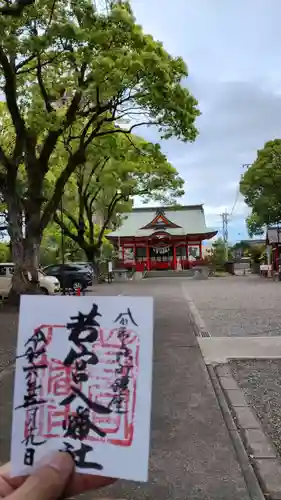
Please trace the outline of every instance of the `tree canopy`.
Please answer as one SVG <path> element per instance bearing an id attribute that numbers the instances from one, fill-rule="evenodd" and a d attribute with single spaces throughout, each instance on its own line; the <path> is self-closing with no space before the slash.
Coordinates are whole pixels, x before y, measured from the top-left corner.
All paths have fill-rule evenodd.
<path id="1" fill-rule="evenodd" d="M 0 16 L 0 82 L 6 102 L 1 105 L 0 126 L 6 131 L 0 138 L 0 185 L 9 213 L 8 222 L 16 270 L 22 275 L 28 269 L 36 282 L 34 249 L 38 248 L 44 230 L 52 219 L 58 207 L 66 183 L 75 170 L 86 163 L 88 155 L 95 149 L 95 141 L 114 134 L 130 135 L 135 128 L 142 125 L 156 126 L 163 138 L 168 139 L 173 136 L 182 141 L 194 141 L 197 133 L 194 123 L 199 113 L 196 100 L 181 82 L 188 74 L 187 67 L 181 58 L 173 57 L 164 50 L 162 44 L 143 32 L 142 28 L 136 23 L 131 9 L 127 1 L 113 2 L 106 14 L 98 13 L 91 0 L 79 0 L 70 3 L 63 0 L 38 0 L 21 10 L 20 16 Z M 47 202 L 43 195 L 45 181 L 55 162 L 60 162 L 60 171 Z M 25 215 L 25 235 L 22 234 L 22 215 L 23 211 Z M 22 179 L 26 189 L 22 193 Z"/>
<path id="2" fill-rule="evenodd" d="M 246 223 L 248 231 L 249 236 L 251 237 L 260 235 L 260 236 L 264 234 L 265 231 L 264 220 L 262 217 L 258 216 L 258 214 L 254 212 L 252 212 L 246 219 Z"/>
<path id="3" fill-rule="evenodd" d="M 213 267 L 218 270 L 223 270 L 226 259 L 226 253 L 225 244 L 224 240 L 220 237 L 213 241 L 211 249 L 210 248 L 208 259 Z"/>
<path id="4" fill-rule="evenodd" d="M 262 149 L 257 151 L 257 157 L 255 161 L 242 176 L 240 184 L 240 192 L 244 195 L 246 204 L 251 208 L 252 212 L 247 221 L 248 231 L 251 236 L 264 233 L 264 225 L 273 225 L 280 222 L 281 218 L 281 139 L 276 139 L 266 143 Z"/>
<path id="5" fill-rule="evenodd" d="M 63 219 L 59 211 L 55 214 L 55 220 L 63 229 L 66 235 L 73 239 L 85 252 L 89 261 L 93 262 L 98 255 L 109 225 L 118 225 L 121 213 L 128 212 L 132 207 L 133 197 L 138 196 L 145 202 L 156 200 L 166 204 L 174 204 L 178 198 L 184 194 L 183 187 L 184 182 L 162 153 L 158 145 L 154 145 L 136 136 L 131 136 L 130 141 L 124 136 L 115 136 L 113 144 L 111 137 L 104 145 L 103 154 L 93 155 L 86 165 L 76 170 L 67 184 L 63 201 Z M 96 214 L 101 222 L 95 225 L 94 221 Z"/>

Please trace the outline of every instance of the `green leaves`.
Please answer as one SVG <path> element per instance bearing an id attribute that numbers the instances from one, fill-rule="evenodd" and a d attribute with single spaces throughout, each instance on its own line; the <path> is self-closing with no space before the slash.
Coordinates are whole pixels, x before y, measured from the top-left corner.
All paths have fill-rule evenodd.
<path id="1" fill-rule="evenodd" d="M 63 202 L 64 210 L 64 218 L 63 223 L 58 215 L 55 220 L 65 231 L 67 235 L 80 245 L 86 252 L 91 253 L 98 252 L 105 239 L 107 230 L 112 224 L 119 225 L 121 213 L 128 212 L 132 207 L 134 196 L 141 197 L 144 202 L 155 200 L 167 204 L 174 204 L 177 198 L 183 194 L 183 181 L 161 152 L 159 145 L 154 145 L 137 136 L 133 136 L 129 139 L 122 135 L 113 137 L 109 136 L 101 141 L 103 147 L 102 152 L 97 143 L 97 150 L 92 146 L 90 155 L 86 166 L 77 170 L 71 177 L 66 186 Z M 99 222 L 94 222 L 97 216 Z M 80 230 L 82 222 L 83 231 Z"/>
<path id="2" fill-rule="evenodd" d="M 222 238 L 217 238 L 213 243 L 211 248 L 208 252 L 207 259 L 211 266 L 218 270 L 223 270 L 226 258 L 226 254 L 225 243 Z"/>
<path id="3" fill-rule="evenodd" d="M 263 226 L 275 224 L 280 221 L 281 217 L 281 139 L 276 140 L 267 142 L 263 149 L 259 150 L 255 162 L 250 166 L 241 179 L 240 186 L 240 192 L 244 195 L 246 204 L 252 209 L 252 214 L 247 220 L 247 224 L 250 235 L 263 234 Z"/>
<path id="4" fill-rule="evenodd" d="M 0 242 L 0 263 L 7 262 L 9 262 L 10 258 L 10 250 L 8 244 L 3 242 Z"/>
<path id="5" fill-rule="evenodd" d="M 29 125 L 39 133 L 49 129 L 49 120 L 46 108 L 46 98 L 51 102 L 59 101 L 63 95 L 71 95 L 79 89 L 83 92 L 89 105 L 103 107 L 108 103 L 111 119 L 116 122 L 125 114 L 130 118 L 130 113 L 136 113 L 145 118 L 145 123 L 152 123 L 158 125 L 164 137 L 175 136 L 183 140 L 194 140 L 197 134 L 193 122 L 199 114 L 196 101 L 186 88 L 181 86 L 181 80 L 187 76 L 187 69 L 182 59 L 171 57 L 164 49 L 161 43 L 154 41 L 150 35 L 145 35 L 140 26 L 136 25 L 134 18 L 126 2 L 120 2 L 112 8 L 107 16 L 97 14 L 89 1 L 80 0 L 70 5 L 61 0 L 38 0 L 34 6 L 28 8 L 20 19 L 12 20 L 1 19 L 3 30 L 0 39 L 8 59 L 15 58 L 18 101 L 24 102 L 24 115 Z M 109 117 L 99 110 L 97 117 L 101 116 L 104 125 Z M 38 77 L 38 56 L 40 56 L 42 83 Z M 138 120 L 135 115 L 132 124 L 136 125 Z M 61 121 L 66 113 L 60 113 Z M 103 126 L 98 131 L 103 132 Z"/>
<path id="6" fill-rule="evenodd" d="M 251 237 L 264 234 L 264 222 L 263 217 L 259 217 L 256 212 L 252 212 L 252 214 L 246 218 L 246 223 L 248 231 L 249 236 Z"/>
<path id="7" fill-rule="evenodd" d="M 156 145 L 150 144 L 133 135 L 134 128 L 144 125 L 157 127 L 163 138 L 175 137 L 183 141 L 194 141 L 197 135 L 195 121 L 199 113 L 197 101 L 182 83 L 188 75 L 187 67 L 181 58 L 176 58 L 167 53 L 162 44 L 146 34 L 136 22 L 128 1 L 112 1 L 107 13 L 98 13 L 91 0 L 76 0 L 70 3 L 63 0 L 36 0 L 23 9 L 20 16 L 8 17 L 0 16 L 0 84 L 6 100 L 0 108 L 0 126 L 4 131 L 0 140 L 0 179 L 8 209 L 24 210 L 26 218 L 26 238 L 40 240 L 44 231 L 55 215 L 64 192 L 69 201 L 67 221 L 67 229 L 75 230 L 76 243 L 86 236 L 91 243 L 97 239 L 91 220 L 91 210 L 106 208 L 104 222 L 98 237 L 97 246 L 102 242 L 109 221 L 131 203 L 132 196 L 141 196 L 146 202 L 150 199 L 171 203 L 183 193 L 183 182 Z M 84 189 L 87 176 L 89 189 L 77 197 L 77 171 Z M 78 231 L 73 212 L 85 221 L 83 234 Z M 71 199 L 78 203 L 76 212 L 70 204 Z M 21 228 L 15 228 L 10 234 L 21 234 Z M 90 174 L 92 166 L 97 166 L 97 170 Z"/>

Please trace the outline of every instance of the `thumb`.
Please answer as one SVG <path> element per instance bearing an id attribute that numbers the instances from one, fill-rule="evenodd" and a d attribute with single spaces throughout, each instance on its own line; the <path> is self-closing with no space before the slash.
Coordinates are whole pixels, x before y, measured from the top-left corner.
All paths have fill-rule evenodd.
<path id="1" fill-rule="evenodd" d="M 27 498 L 29 500 L 54 500 L 60 497 L 66 487 L 67 484 L 74 469 L 74 464 L 70 454 L 58 452 L 52 457 L 52 461 L 48 464 L 37 470 L 31 475 L 27 479 L 20 487 L 7 497 L 7 500 L 22 500 Z"/>

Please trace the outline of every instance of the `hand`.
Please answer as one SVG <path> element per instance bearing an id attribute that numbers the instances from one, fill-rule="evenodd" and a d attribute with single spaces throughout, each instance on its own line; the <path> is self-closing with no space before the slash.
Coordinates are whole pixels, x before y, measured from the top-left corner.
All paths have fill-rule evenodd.
<path id="1" fill-rule="evenodd" d="M 115 482 L 115 479 L 92 475 L 75 473 L 73 460 L 69 454 L 65 453 L 55 453 L 49 463 L 43 466 L 28 477 L 20 477 L 10 478 L 10 462 L 0 468 L 0 499 L 4 498 L 7 500 L 55 500 L 63 496 L 65 498 L 83 493 L 89 490 L 98 489 L 102 487 L 107 486 Z"/>

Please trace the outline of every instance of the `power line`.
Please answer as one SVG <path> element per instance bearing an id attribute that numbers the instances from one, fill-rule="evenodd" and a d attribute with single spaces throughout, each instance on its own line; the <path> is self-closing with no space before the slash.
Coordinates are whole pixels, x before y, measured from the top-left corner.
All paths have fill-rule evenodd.
<path id="1" fill-rule="evenodd" d="M 239 197 L 240 193 L 239 184 L 238 185 L 235 198 L 234 203 L 232 209 L 230 213 L 230 217 L 232 217 L 234 211 L 238 202 Z"/>

